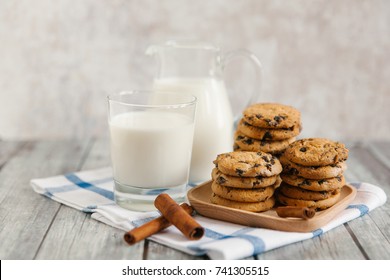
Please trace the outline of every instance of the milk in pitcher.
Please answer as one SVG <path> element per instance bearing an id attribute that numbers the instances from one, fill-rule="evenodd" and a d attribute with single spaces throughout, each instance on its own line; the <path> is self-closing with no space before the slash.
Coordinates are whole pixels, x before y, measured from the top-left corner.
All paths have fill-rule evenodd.
<path id="1" fill-rule="evenodd" d="M 189 180 L 191 184 L 197 184 L 211 179 L 211 172 L 214 166 L 213 161 L 218 154 L 231 151 L 233 146 L 233 118 L 229 100 L 226 91 L 224 83 L 222 80 L 211 78 L 201 78 L 197 79 L 193 78 L 188 79 L 182 78 L 163 78 L 154 80 L 154 89 L 159 91 L 188 93 L 197 97 L 197 104 L 195 120 L 195 128 Z"/>

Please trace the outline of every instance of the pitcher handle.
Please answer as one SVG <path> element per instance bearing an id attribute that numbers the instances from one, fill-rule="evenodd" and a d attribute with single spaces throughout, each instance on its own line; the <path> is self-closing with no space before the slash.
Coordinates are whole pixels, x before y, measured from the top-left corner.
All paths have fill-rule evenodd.
<path id="1" fill-rule="evenodd" d="M 239 49 L 231 51 L 225 53 L 221 62 L 222 70 L 233 60 L 240 57 L 247 58 L 251 61 L 254 67 L 255 71 L 255 81 L 253 90 L 248 101 L 247 102 L 245 108 L 252 104 L 256 102 L 259 96 L 260 90 L 262 83 L 262 65 L 260 61 L 256 55 L 249 51 L 245 49 Z M 239 121 L 241 117 L 239 113 L 237 116 L 234 116 L 234 127 L 236 128 Z"/>

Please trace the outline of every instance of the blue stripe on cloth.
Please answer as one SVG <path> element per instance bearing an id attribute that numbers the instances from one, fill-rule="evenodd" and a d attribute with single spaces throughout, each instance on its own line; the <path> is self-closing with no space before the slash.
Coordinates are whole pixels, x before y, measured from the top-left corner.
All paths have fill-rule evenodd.
<path id="1" fill-rule="evenodd" d="M 69 184 L 57 187 L 51 187 L 45 188 L 46 192 L 43 194 L 49 197 L 51 197 L 56 193 L 66 192 L 73 191 L 79 189 L 79 186 L 76 185 L 72 183 L 73 184 Z M 105 178 L 91 181 L 90 184 L 96 185 L 97 184 L 107 183 L 108 182 L 113 181 L 112 177 L 108 178 Z"/>
<path id="2" fill-rule="evenodd" d="M 225 235 L 212 230 L 211 230 L 207 228 L 205 230 L 205 236 L 209 238 L 217 240 L 220 239 L 237 238 L 241 238 L 246 240 L 252 244 L 253 248 L 253 253 L 252 255 L 258 254 L 264 252 L 265 248 L 265 244 L 263 240 L 260 238 L 250 235 L 246 234 L 242 234 L 243 232 L 247 232 L 251 230 L 251 228 L 245 228 L 241 229 L 234 233 L 230 235 Z"/>
<path id="3" fill-rule="evenodd" d="M 196 246 L 188 246 L 187 248 L 193 251 L 195 255 L 200 256 L 205 255 L 207 252 L 207 250 L 201 249 Z"/>
<path id="4" fill-rule="evenodd" d="M 156 215 L 149 217 L 136 220 L 132 221 L 131 222 L 132 225 L 136 227 L 138 227 L 150 221 L 159 217 L 160 217 L 159 215 Z"/>
<path id="5" fill-rule="evenodd" d="M 355 205 L 350 205 L 345 209 L 358 209 L 360 212 L 360 217 L 361 217 L 369 212 L 369 208 L 366 205 L 362 204 L 357 204 Z"/>
<path id="6" fill-rule="evenodd" d="M 205 228 L 205 236 L 212 239 L 221 239 L 226 238 L 227 235 L 222 234 L 207 228 Z"/>
<path id="7" fill-rule="evenodd" d="M 43 195 L 49 198 L 52 198 L 53 195 L 52 192 L 47 191 L 43 193 Z"/>
<path id="8" fill-rule="evenodd" d="M 82 212 L 87 213 L 91 213 L 95 212 L 96 208 L 97 210 L 97 205 L 90 205 L 82 209 Z"/>
<path id="9" fill-rule="evenodd" d="M 98 187 L 90 183 L 83 181 L 77 176 L 73 173 L 68 173 L 70 174 L 66 174 L 65 176 L 68 180 L 81 188 L 94 192 L 108 199 L 113 200 L 114 200 L 114 193 L 111 191 L 106 190 Z"/>
<path id="10" fill-rule="evenodd" d="M 312 230 L 313 237 L 319 236 L 319 235 L 323 234 L 323 230 L 320 228 L 318 229 L 317 229 L 313 231 Z"/>
<path id="11" fill-rule="evenodd" d="M 253 247 L 253 253 L 252 255 L 260 254 L 260 253 L 264 252 L 265 248 L 265 244 L 263 240 L 260 238 L 254 236 L 243 234 L 241 235 L 237 235 L 236 237 L 245 239 L 251 243 Z M 235 237 L 234 235 L 233 237 Z"/>

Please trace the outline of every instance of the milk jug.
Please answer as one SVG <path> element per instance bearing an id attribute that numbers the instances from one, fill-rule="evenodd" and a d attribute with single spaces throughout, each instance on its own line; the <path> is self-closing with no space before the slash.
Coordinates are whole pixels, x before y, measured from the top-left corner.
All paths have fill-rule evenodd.
<path id="1" fill-rule="evenodd" d="M 195 125 L 189 182 L 194 185 L 209 180 L 214 165 L 213 161 L 218 154 L 232 151 L 233 146 L 234 118 L 223 78 L 223 70 L 228 63 L 238 57 L 250 58 L 256 70 L 256 86 L 246 105 L 254 103 L 257 98 L 260 87 L 261 73 L 261 63 L 255 55 L 246 50 L 237 50 L 222 54 L 220 48 L 208 43 L 189 41 L 169 41 L 165 43 L 148 47 L 145 54 L 156 56 L 158 64 L 157 71 L 153 83 L 154 90 L 164 92 L 188 92 L 197 98 Z"/>

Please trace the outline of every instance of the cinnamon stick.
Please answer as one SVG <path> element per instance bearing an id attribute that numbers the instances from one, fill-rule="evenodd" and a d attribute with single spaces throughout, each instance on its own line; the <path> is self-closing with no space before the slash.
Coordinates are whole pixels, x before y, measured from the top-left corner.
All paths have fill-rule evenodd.
<path id="1" fill-rule="evenodd" d="M 278 216 L 283 217 L 292 217 L 305 219 L 309 219 L 313 218 L 316 212 L 313 208 L 304 207 L 288 206 L 283 206 L 285 207 L 280 207 L 276 208 L 276 212 Z"/>
<path id="2" fill-rule="evenodd" d="M 124 238 L 125 241 L 130 245 L 132 245 L 147 238 L 148 237 L 172 225 L 164 216 L 161 216 L 148 222 L 144 224 L 125 233 Z M 186 203 L 182 203 L 180 206 L 184 211 L 190 215 L 192 214 L 194 210 L 191 206 Z"/>
<path id="3" fill-rule="evenodd" d="M 188 238 L 192 240 L 196 240 L 201 238 L 204 233 L 204 228 L 200 225 L 185 211 L 167 194 L 163 193 L 163 194 L 158 195 L 154 202 L 155 207 L 159 210 L 166 219 L 174 225 Z"/>

